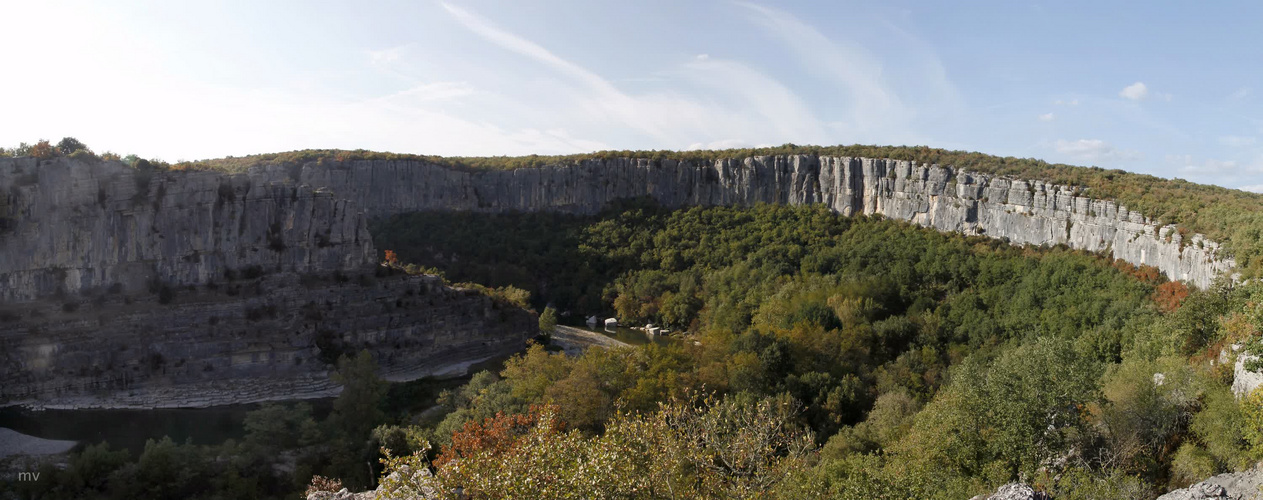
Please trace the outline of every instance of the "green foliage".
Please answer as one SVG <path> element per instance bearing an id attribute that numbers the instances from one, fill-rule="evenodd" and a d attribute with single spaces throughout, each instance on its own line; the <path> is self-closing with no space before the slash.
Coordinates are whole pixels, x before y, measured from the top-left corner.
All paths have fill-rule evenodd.
<path id="1" fill-rule="evenodd" d="M 323 437 L 317 424 L 311 413 L 311 405 L 304 403 L 286 404 L 264 403 L 260 408 L 247 414 L 244 423 L 247 434 L 245 442 L 268 452 L 307 446 L 320 442 Z"/>
<path id="2" fill-rule="evenodd" d="M 1109 467 L 1130 473 L 1139 473 L 1149 477 L 1159 476 L 1161 464 L 1168 461 L 1172 439 L 1186 428 L 1199 402 L 1200 384 L 1185 360 L 1178 358 L 1164 358 L 1154 361 L 1131 359 L 1110 367 L 1102 380 L 1101 389 L 1104 401 L 1093 410 L 1103 430 L 1103 435 L 1109 445 L 1099 459 Z"/>
<path id="3" fill-rule="evenodd" d="M 1240 401 L 1243 435 L 1249 446 L 1248 451 L 1250 457 L 1254 460 L 1263 460 L 1263 386 L 1253 391 Z"/>
<path id="4" fill-rule="evenodd" d="M 1029 475 L 1045 464 L 1060 459 L 1073 449 L 1081 449 L 1087 426 L 1084 408 L 1094 400 L 1099 364 L 1076 353 L 1068 342 L 1042 338 L 1002 353 L 990 366 L 972 357 L 954 371 L 951 385 L 937 396 L 915 419 L 908 436 L 891 448 L 894 453 L 926 468 L 941 470 L 944 474 L 964 477 L 985 476 L 1003 481 L 1023 473 Z"/>
<path id="5" fill-rule="evenodd" d="M 463 426 L 438 458 L 435 478 L 421 472 L 427 465 L 421 456 L 387 459 L 387 474 L 398 472 L 394 479 L 384 482 L 391 491 L 402 493 L 430 490 L 447 491 L 458 488 L 472 498 L 752 498 L 776 488 L 790 473 L 802 468 L 813 441 L 809 432 L 795 422 L 798 406 L 789 398 L 756 398 L 740 396 L 724 398 L 709 397 L 668 401 L 647 414 L 620 413 L 612 418 L 602 434 L 590 437 L 577 431 L 564 431 L 550 407 L 536 408 L 524 415 L 500 415 Z"/>
<path id="6" fill-rule="evenodd" d="M 551 335 L 554 331 L 557 325 L 557 314 L 556 309 L 550 306 L 551 307 L 546 307 L 539 317 L 538 324 L 540 333 L 546 335 Z"/>
<path id="7" fill-rule="evenodd" d="M 387 384 L 376 375 L 377 365 L 368 350 L 362 350 L 353 359 L 343 354 L 338 361 L 338 369 L 332 376 L 333 381 L 344 387 L 334 402 L 332 419 L 345 435 L 353 439 L 366 439 L 372 429 L 384 422 L 385 415 L 380 406 L 387 391 Z"/>
<path id="8" fill-rule="evenodd" d="M 1241 409 L 1236 399 L 1227 387 L 1219 386 L 1208 391 L 1203 401 L 1203 409 L 1194 415 L 1190 428 L 1192 433 L 1214 459 L 1216 471 L 1229 471 L 1245 468 L 1250 461 L 1245 452 L 1247 444 L 1243 435 L 1244 423 Z"/>
<path id="9" fill-rule="evenodd" d="M 89 154 L 91 154 L 91 150 L 83 143 L 72 137 L 65 137 L 57 143 L 55 147 L 61 155 L 70 156 L 74 153 L 81 151 L 85 151 Z"/>

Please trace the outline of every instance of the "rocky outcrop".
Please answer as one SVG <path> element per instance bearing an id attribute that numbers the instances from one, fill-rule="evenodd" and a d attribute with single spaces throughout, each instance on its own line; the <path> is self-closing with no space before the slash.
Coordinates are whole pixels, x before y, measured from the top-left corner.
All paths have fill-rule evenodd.
<path id="1" fill-rule="evenodd" d="M 1201 500 L 1205 499 L 1228 500 L 1263 500 L 1263 468 L 1257 467 L 1248 471 L 1218 475 L 1201 482 L 1182 489 L 1172 491 L 1160 496 L 1156 500 Z"/>
<path id="2" fill-rule="evenodd" d="M 529 312 L 475 291 L 449 288 L 437 277 L 368 274 L 320 277 L 280 274 L 215 284 L 210 287 L 182 287 L 164 304 L 157 295 L 102 292 L 78 302 L 36 301 L 0 306 L 0 406 L 17 404 L 48 408 L 124 408 L 191 407 L 336 395 L 340 388 L 329 381 L 328 371 L 339 354 L 370 350 L 387 380 L 411 380 L 428 375 L 462 375 L 472 363 L 520 350 L 536 329 L 536 318 Z"/>
<path id="3" fill-rule="evenodd" d="M 41 162 L 33 158 L 0 159 L 0 302 L 22 301 L 59 294 L 74 294 L 98 288 L 135 292 L 159 284 L 176 286 L 214 282 L 240 273 L 349 271 L 371 265 L 377 258 L 361 211 L 351 199 L 335 198 L 331 192 L 275 179 L 265 175 L 227 175 L 210 172 L 144 172 L 116 162 L 82 162 L 61 158 Z"/>
<path id="4" fill-rule="evenodd" d="M 1012 483 L 1001 486 L 996 492 L 989 495 L 980 495 L 969 500 L 1048 500 L 1051 498 L 1045 493 L 1034 490 L 1031 486 L 1020 483 Z"/>
<path id="5" fill-rule="evenodd" d="M 1078 188 L 1039 182 L 995 177 L 944 167 L 895 160 L 797 155 L 757 157 L 700 162 L 632 159 L 582 161 L 576 164 L 505 170 L 457 169 L 419 161 L 374 161 L 324 162 L 256 169 L 256 174 L 289 179 L 292 183 L 329 188 L 339 196 L 352 199 L 373 217 L 422 210 L 597 212 L 615 199 L 649 196 L 666 206 L 780 204 L 823 204 L 842 214 L 878 214 L 942 230 L 1002 238 L 1016 244 L 1051 245 L 1064 244 L 1072 248 L 1110 253 L 1133 264 L 1155 266 L 1169 277 L 1205 287 L 1235 264 L 1220 253 L 1218 245 L 1199 235 L 1183 235 L 1173 225 L 1163 225 L 1113 202 L 1088 198 Z"/>
<path id="6" fill-rule="evenodd" d="M 1243 398 L 1251 393 L 1260 387 L 1263 387 L 1263 373 L 1249 370 L 1245 367 L 1248 362 L 1259 360 L 1258 356 L 1245 352 L 1240 352 L 1243 346 L 1239 344 L 1235 344 L 1231 347 L 1234 351 L 1238 351 L 1234 368 L 1234 378 L 1231 388 L 1234 394 L 1238 398 Z"/>

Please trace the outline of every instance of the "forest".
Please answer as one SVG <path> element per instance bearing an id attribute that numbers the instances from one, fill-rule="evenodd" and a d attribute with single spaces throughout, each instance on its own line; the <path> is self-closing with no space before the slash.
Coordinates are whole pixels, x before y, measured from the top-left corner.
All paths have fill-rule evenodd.
<path id="1" fill-rule="evenodd" d="M 1233 367 L 1221 356 L 1234 342 L 1258 347 L 1263 286 L 1222 284 L 1194 291 L 1147 268 L 1063 248 L 1019 248 L 982 238 L 943 234 L 880 218 L 840 217 L 821 207 L 782 207 L 661 209 L 642 199 L 591 217 L 544 214 L 410 214 L 379 221 L 373 233 L 404 262 L 443 271 L 450 278 L 529 290 L 535 305 L 569 313 L 605 312 L 633 325 L 651 321 L 687 332 L 680 342 L 566 357 L 537 346 L 496 373 L 484 372 L 441 398 L 449 414 L 432 425 L 398 427 L 424 450 L 407 461 L 396 452 L 394 467 L 433 466 L 436 476 L 399 487 L 458 484 L 481 499 L 546 487 L 559 499 L 599 490 L 598 497 L 967 498 L 1011 481 L 1025 481 L 1060 498 L 1147 498 L 1220 472 L 1238 470 L 1263 459 L 1263 390 L 1238 400 L 1229 392 Z"/>

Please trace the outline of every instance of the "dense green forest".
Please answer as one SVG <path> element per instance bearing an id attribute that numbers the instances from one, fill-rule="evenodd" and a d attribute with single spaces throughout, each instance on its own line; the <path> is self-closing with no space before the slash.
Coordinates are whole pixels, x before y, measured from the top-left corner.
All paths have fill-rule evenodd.
<path id="1" fill-rule="evenodd" d="M 543 484 L 518 485 L 520 471 L 546 464 L 553 472 L 545 483 L 561 497 L 597 484 L 612 497 L 742 497 L 755 491 L 788 498 L 964 498 L 1019 479 L 1066 498 L 1142 498 L 1263 459 L 1263 392 L 1239 403 L 1228 391 L 1232 367 L 1217 361 L 1227 343 L 1257 339 L 1263 319 L 1263 286 L 1226 284 L 1193 292 L 1151 270 L 1064 248 L 1020 249 L 982 238 L 942 234 L 903 223 L 864 217 L 844 218 L 817 207 L 696 208 L 670 211 L 639 201 L 590 218 L 549 214 L 410 214 L 377 222 L 373 234 L 402 261 L 441 269 L 451 278 L 531 289 L 536 303 L 580 314 L 611 312 L 627 323 L 653 322 L 688 331 L 679 343 L 615 351 L 593 350 L 574 360 L 536 347 L 497 373 L 484 373 L 442 399 L 450 413 L 433 427 L 397 428 L 436 447 L 413 461 L 433 460 L 438 476 L 419 483 L 457 485 L 489 498 Z M 722 456 L 733 448 L 758 451 L 738 464 Z M 646 460 L 632 460 L 628 447 L 649 454 Z M 735 420 L 771 425 L 729 426 Z"/>

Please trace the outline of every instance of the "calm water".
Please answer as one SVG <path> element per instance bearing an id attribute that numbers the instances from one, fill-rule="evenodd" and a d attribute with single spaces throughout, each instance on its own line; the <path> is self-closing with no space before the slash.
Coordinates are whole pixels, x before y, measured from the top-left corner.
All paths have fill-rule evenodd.
<path id="1" fill-rule="evenodd" d="M 108 441 L 113 449 L 126 448 L 137 454 L 143 449 L 146 439 L 160 439 L 163 435 L 181 443 L 191 439 L 193 443 L 203 445 L 218 444 L 228 439 L 241 439 L 244 435 L 243 421 L 247 412 L 258 408 L 257 403 L 192 409 L 114 410 L 52 410 L 34 411 L 11 407 L 0 409 L 0 427 L 6 427 L 22 433 L 43 438 L 80 441 L 83 445 Z M 332 399 L 306 400 L 312 407 L 316 417 L 323 417 L 331 411 Z"/>
<path id="2" fill-rule="evenodd" d="M 113 449 L 127 448 L 137 455 L 143 450 L 146 440 L 169 436 L 175 441 L 181 443 L 191 439 L 193 443 L 201 445 L 219 444 L 228 439 L 241 440 L 245 434 L 243 423 L 247 413 L 258 408 L 260 404 L 243 404 L 204 408 L 133 410 L 52 410 L 32 411 L 14 407 L 0 408 L 0 426 L 40 438 L 78 441 L 83 445 L 108 441 Z M 391 402 L 414 412 L 432 406 L 440 390 L 456 387 L 468 381 L 469 376 L 447 379 L 425 379 L 399 384 L 392 384 L 391 396 L 404 400 Z M 313 415 L 318 420 L 324 419 L 332 410 L 332 398 L 301 400 L 313 406 Z M 471 374 L 481 370 L 500 371 L 507 356 L 474 364 L 470 370 Z"/>

